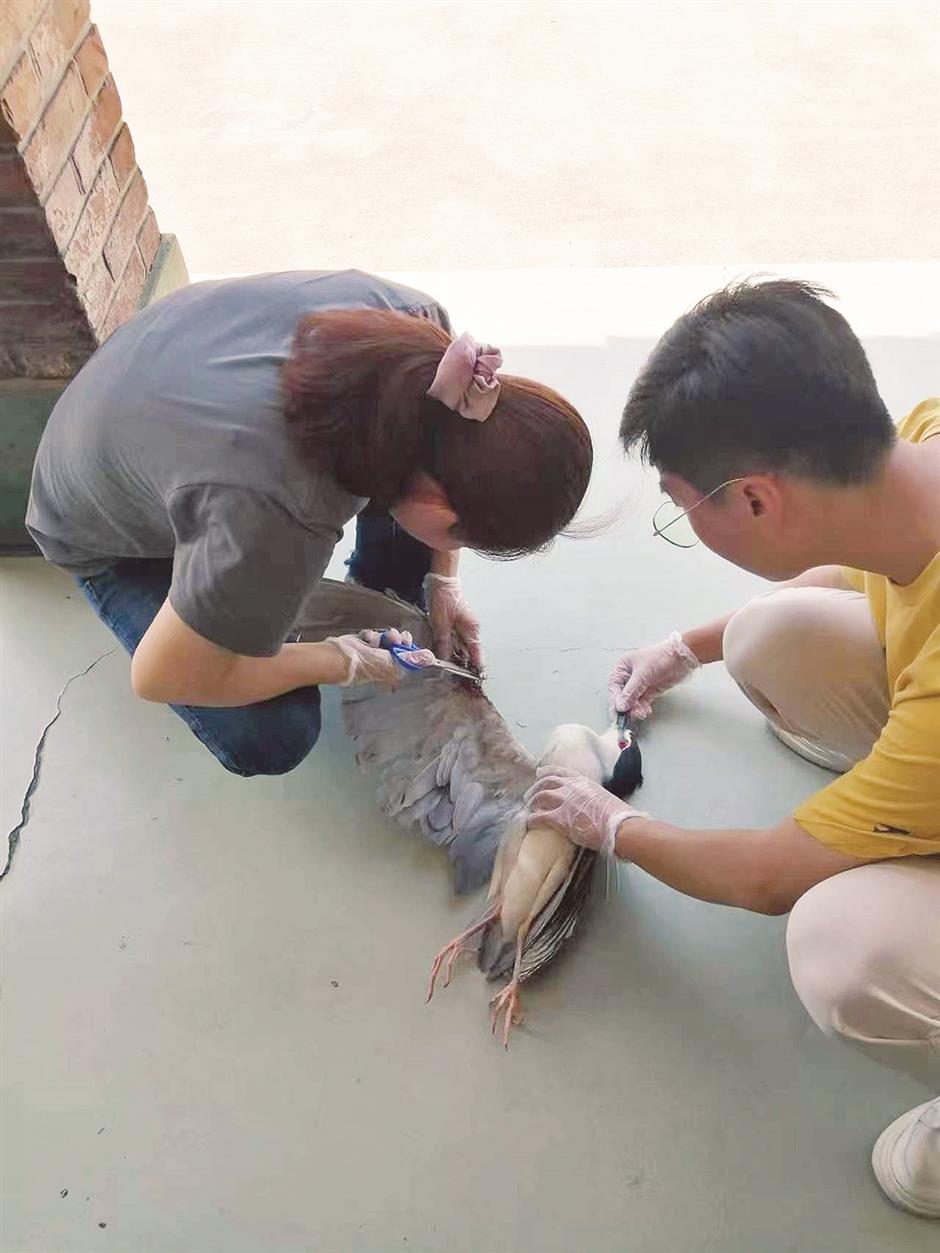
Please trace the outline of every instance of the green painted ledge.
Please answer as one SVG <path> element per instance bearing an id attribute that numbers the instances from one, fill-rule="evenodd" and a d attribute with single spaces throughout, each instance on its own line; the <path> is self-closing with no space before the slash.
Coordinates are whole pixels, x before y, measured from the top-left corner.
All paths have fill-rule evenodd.
<path id="1" fill-rule="evenodd" d="M 69 380 L 0 380 L 0 555 L 35 555 L 36 549 L 24 526 L 33 461 L 46 421 Z M 190 281 L 177 238 L 172 235 L 162 235 L 159 248 L 138 305 L 143 308 Z"/>

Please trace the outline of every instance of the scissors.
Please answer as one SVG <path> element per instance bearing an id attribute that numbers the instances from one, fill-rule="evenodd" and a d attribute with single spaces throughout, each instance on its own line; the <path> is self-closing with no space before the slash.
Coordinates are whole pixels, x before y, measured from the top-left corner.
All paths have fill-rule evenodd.
<path id="1" fill-rule="evenodd" d="M 408 654 L 420 651 L 419 646 L 413 643 L 409 644 L 393 644 L 388 640 L 389 630 L 380 632 L 379 647 L 389 651 L 401 667 L 408 671 L 418 671 L 428 669 L 439 669 L 463 679 L 469 680 L 481 685 L 482 677 L 472 671 L 452 663 L 437 659 L 428 665 L 421 665 L 410 660 Z"/>

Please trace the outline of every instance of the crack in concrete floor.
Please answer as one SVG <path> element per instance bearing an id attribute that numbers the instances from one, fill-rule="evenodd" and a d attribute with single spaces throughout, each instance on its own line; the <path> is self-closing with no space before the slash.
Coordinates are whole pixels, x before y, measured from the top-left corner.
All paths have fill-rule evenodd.
<path id="1" fill-rule="evenodd" d="M 14 855 L 19 844 L 21 835 L 29 821 L 31 802 L 40 781 L 42 762 L 47 736 L 62 714 L 62 701 L 72 684 L 89 673 L 103 660 L 118 650 L 113 648 L 98 657 L 83 670 L 71 676 L 61 690 L 57 698 L 55 713 L 42 731 L 35 750 L 32 774 L 21 804 L 20 819 L 7 836 L 7 852 L 6 861 L 0 875 L 0 882 L 8 875 L 12 867 Z"/>

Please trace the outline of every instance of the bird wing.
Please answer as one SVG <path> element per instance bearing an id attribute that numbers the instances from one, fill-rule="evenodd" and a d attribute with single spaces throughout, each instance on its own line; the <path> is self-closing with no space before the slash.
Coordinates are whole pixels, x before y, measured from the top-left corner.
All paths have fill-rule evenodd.
<path id="1" fill-rule="evenodd" d="M 412 632 L 415 642 L 421 647 L 431 647 L 432 635 L 428 618 L 415 606 L 399 599 L 390 593 L 384 594 L 356 585 L 325 578 L 316 583 L 304 600 L 293 628 L 293 637 L 306 641 L 321 641 L 328 637 L 357 632 L 361 630 L 393 627 Z"/>
<path id="2" fill-rule="evenodd" d="M 407 675 L 394 692 L 373 685 L 348 689 L 343 696 L 344 728 L 354 741 L 359 763 L 377 770 L 376 794 L 380 809 L 407 827 L 417 827 L 428 841 L 447 848 L 454 870 L 455 890 L 467 892 L 488 883 L 502 837 L 524 810 L 524 793 L 535 780 L 535 761 L 515 739 L 508 727 L 478 686 L 434 669 Z"/>

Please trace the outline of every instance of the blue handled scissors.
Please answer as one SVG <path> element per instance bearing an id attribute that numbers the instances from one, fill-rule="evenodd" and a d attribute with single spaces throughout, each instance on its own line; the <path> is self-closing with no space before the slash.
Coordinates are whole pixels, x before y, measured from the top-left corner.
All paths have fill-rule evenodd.
<path id="1" fill-rule="evenodd" d="M 418 671 L 428 669 L 441 669 L 447 673 L 482 685 L 482 677 L 474 672 L 452 663 L 437 659 L 429 665 L 422 665 L 410 660 L 409 654 L 420 651 L 419 646 L 413 643 L 409 644 L 393 644 L 388 639 L 389 631 L 385 630 L 380 633 L 378 646 L 389 651 L 401 667 L 408 671 Z"/>

